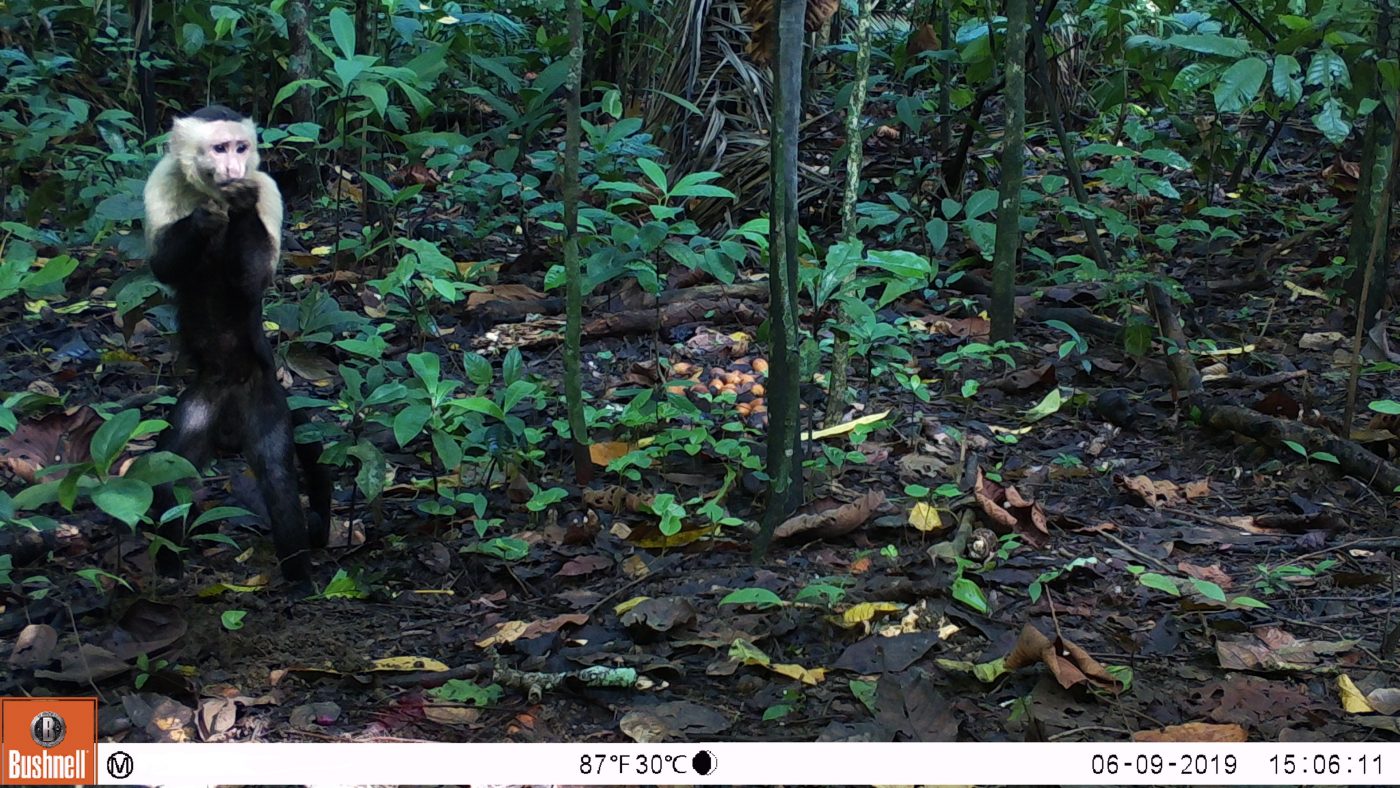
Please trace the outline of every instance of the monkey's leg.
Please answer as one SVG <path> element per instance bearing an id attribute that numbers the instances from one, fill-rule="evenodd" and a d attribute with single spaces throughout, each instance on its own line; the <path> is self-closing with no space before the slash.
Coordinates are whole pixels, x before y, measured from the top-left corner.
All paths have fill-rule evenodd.
<path id="1" fill-rule="evenodd" d="M 318 461 L 324 446 L 318 441 L 295 444 L 298 461 L 301 465 L 312 515 L 308 520 L 309 541 L 311 548 L 324 548 L 328 542 L 331 523 L 331 502 L 333 483 L 329 468 Z M 291 414 L 294 428 L 310 423 L 309 419 L 302 410 L 292 410 Z"/>
<path id="2" fill-rule="evenodd" d="M 214 431 L 218 423 L 222 397 L 219 389 L 197 381 L 181 394 L 169 417 L 170 427 L 161 434 L 156 449 L 181 455 L 201 473 L 213 457 L 215 440 Z M 156 567 L 162 575 L 177 578 L 182 574 L 182 559 L 180 553 L 169 549 L 159 549 L 156 554 Z M 176 504 L 172 482 L 156 486 L 154 493 L 154 516 L 158 518 Z M 180 547 L 184 542 L 184 518 L 175 518 L 157 528 L 159 535 Z"/>
<path id="3" fill-rule="evenodd" d="M 285 393 L 271 373 L 256 374 L 240 390 L 240 410 L 244 417 L 243 452 L 255 475 L 268 512 L 272 533 L 284 577 L 299 585 L 309 585 L 310 563 L 308 552 L 308 530 L 298 491 L 292 417 L 286 402 Z"/>

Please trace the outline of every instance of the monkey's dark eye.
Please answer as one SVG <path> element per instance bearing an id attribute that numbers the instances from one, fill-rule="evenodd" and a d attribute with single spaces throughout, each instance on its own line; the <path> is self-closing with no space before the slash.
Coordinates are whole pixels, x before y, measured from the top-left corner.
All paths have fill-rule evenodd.
<path id="1" fill-rule="evenodd" d="M 240 154 L 246 153 L 249 147 L 247 143 L 240 143 L 237 148 L 237 152 Z"/>
<path id="2" fill-rule="evenodd" d="M 228 147 L 227 143 L 220 143 L 213 146 L 213 150 L 217 153 L 221 154 L 226 153 Z"/>

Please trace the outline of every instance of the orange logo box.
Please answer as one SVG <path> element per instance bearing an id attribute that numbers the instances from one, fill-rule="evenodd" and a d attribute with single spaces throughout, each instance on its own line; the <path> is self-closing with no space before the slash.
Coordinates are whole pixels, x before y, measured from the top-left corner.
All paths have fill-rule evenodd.
<path id="1" fill-rule="evenodd" d="M 96 764 L 97 699 L 93 698 L 0 698 L 0 785 L 75 784 L 95 785 L 97 781 Z"/>

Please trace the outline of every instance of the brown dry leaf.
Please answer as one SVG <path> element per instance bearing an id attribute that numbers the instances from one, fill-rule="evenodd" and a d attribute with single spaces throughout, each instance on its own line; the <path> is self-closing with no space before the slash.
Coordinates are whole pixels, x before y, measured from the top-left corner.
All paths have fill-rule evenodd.
<path id="1" fill-rule="evenodd" d="M 584 489 L 581 494 L 585 504 L 590 507 L 604 510 L 614 514 L 620 514 L 626 512 L 651 513 L 652 497 L 633 493 L 619 486 L 611 486 L 600 490 Z"/>
<path id="2" fill-rule="evenodd" d="M 942 49 L 940 39 L 932 24 L 923 24 L 910 35 L 906 45 L 907 54 L 911 59 L 924 52 L 934 52 Z"/>
<path id="3" fill-rule="evenodd" d="M 993 381 L 989 382 L 985 385 L 1011 393 L 1015 393 L 1041 386 L 1055 385 L 1057 381 L 1053 365 L 1049 362 L 1037 366 L 1018 369 Z"/>
<path id="4" fill-rule="evenodd" d="M 1059 684 L 1066 689 L 1085 682 L 1116 692 L 1122 689 L 1122 683 L 1110 674 L 1080 646 L 1058 637 L 1053 642 L 1032 625 L 1026 624 L 1023 629 L 1017 643 L 1005 660 L 1006 670 L 1013 670 L 1039 662 L 1045 663 Z"/>
<path id="5" fill-rule="evenodd" d="M 42 469 L 54 464 L 79 463 L 90 459 L 90 441 L 92 436 L 105 421 L 89 406 L 79 406 L 61 411 L 52 412 L 36 420 L 22 422 L 13 433 L 0 441 L 0 468 L 7 468 L 26 483 L 33 483 Z"/>
<path id="6" fill-rule="evenodd" d="M 854 501 L 820 513 L 800 514 L 790 518 L 778 526 L 774 533 L 775 538 L 782 539 L 800 536 L 813 539 L 832 538 L 849 533 L 866 523 L 875 511 L 885 504 L 886 497 L 882 491 L 871 491 Z"/>
<path id="7" fill-rule="evenodd" d="M 1228 589 L 1233 586 L 1233 578 L 1220 568 L 1219 563 L 1208 566 L 1199 566 L 1183 561 L 1178 563 L 1177 568 L 1185 574 L 1194 578 L 1214 583 L 1224 589 Z"/>
<path id="8" fill-rule="evenodd" d="M 221 735 L 231 729 L 236 719 L 237 705 L 234 701 L 223 698 L 214 698 L 200 701 L 195 719 L 197 731 L 201 740 L 208 741 Z"/>
<path id="9" fill-rule="evenodd" d="M 480 717 L 481 709 L 469 705 L 439 701 L 433 703 L 424 704 L 423 711 L 425 718 L 436 723 L 446 725 L 470 725 L 476 723 Z"/>
<path id="10" fill-rule="evenodd" d="M 483 290 L 471 292 L 467 299 L 467 310 L 478 308 L 485 304 L 496 301 L 502 301 L 513 302 L 543 300 L 547 296 L 524 284 L 505 283 L 490 286 Z"/>
<path id="11" fill-rule="evenodd" d="M 1182 488 L 1182 493 L 1187 500 L 1192 500 L 1210 495 L 1211 491 L 1209 479 L 1201 479 L 1184 484 Z"/>
<path id="12" fill-rule="evenodd" d="M 37 624 L 31 623 L 24 627 L 17 638 L 9 658 L 9 664 L 12 668 L 25 670 L 48 663 L 51 659 L 57 643 L 58 636 L 56 630 L 50 625 L 41 623 Z"/>
<path id="13" fill-rule="evenodd" d="M 1226 743 L 1243 742 L 1247 741 L 1247 731 L 1239 724 L 1216 724 L 1197 722 L 1168 726 L 1161 729 L 1134 732 L 1132 741 L 1139 742 L 1210 743 L 1215 742 Z"/>
<path id="14" fill-rule="evenodd" d="M 1024 496 L 1013 486 L 1003 486 L 986 478 L 979 467 L 973 492 L 981 510 L 997 525 L 1003 527 L 1002 534 L 1009 530 L 1022 536 L 1032 545 L 1042 547 L 1049 542 L 1047 519 L 1041 504 Z"/>
<path id="15" fill-rule="evenodd" d="M 1258 627 L 1248 634 L 1218 638 L 1216 650 L 1219 664 L 1226 669 L 1254 671 L 1309 671 L 1323 663 L 1321 658 L 1353 650 L 1356 640 L 1330 641 L 1303 641 L 1276 627 Z"/>
<path id="16" fill-rule="evenodd" d="M 988 319 L 977 316 L 962 318 L 951 318 L 939 316 L 926 322 L 920 321 L 912 321 L 911 328 L 924 327 L 929 333 L 954 336 L 976 340 L 984 340 L 990 336 L 990 323 Z"/>
<path id="17" fill-rule="evenodd" d="M 1120 486 L 1136 495 L 1146 503 L 1155 509 L 1167 505 L 1174 505 L 1182 502 L 1181 490 L 1175 483 L 1165 480 L 1154 481 L 1145 475 L 1126 477 L 1115 475 L 1115 480 Z"/>
<path id="18" fill-rule="evenodd" d="M 598 555 L 585 555 L 573 558 L 564 564 L 554 576 L 559 577 L 580 577 L 610 568 L 613 564 L 610 558 Z"/>

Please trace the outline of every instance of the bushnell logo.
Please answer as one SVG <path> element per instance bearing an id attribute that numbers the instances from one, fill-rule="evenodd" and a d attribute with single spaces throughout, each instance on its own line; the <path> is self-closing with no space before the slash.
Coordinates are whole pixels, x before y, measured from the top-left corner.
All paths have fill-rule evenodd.
<path id="1" fill-rule="evenodd" d="M 53 748 L 64 740 L 67 727 L 63 719 L 58 715 L 49 711 L 43 711 L 36 715 L 30 723 L 30 733 L 34 743 L 45 749 Z"/>

